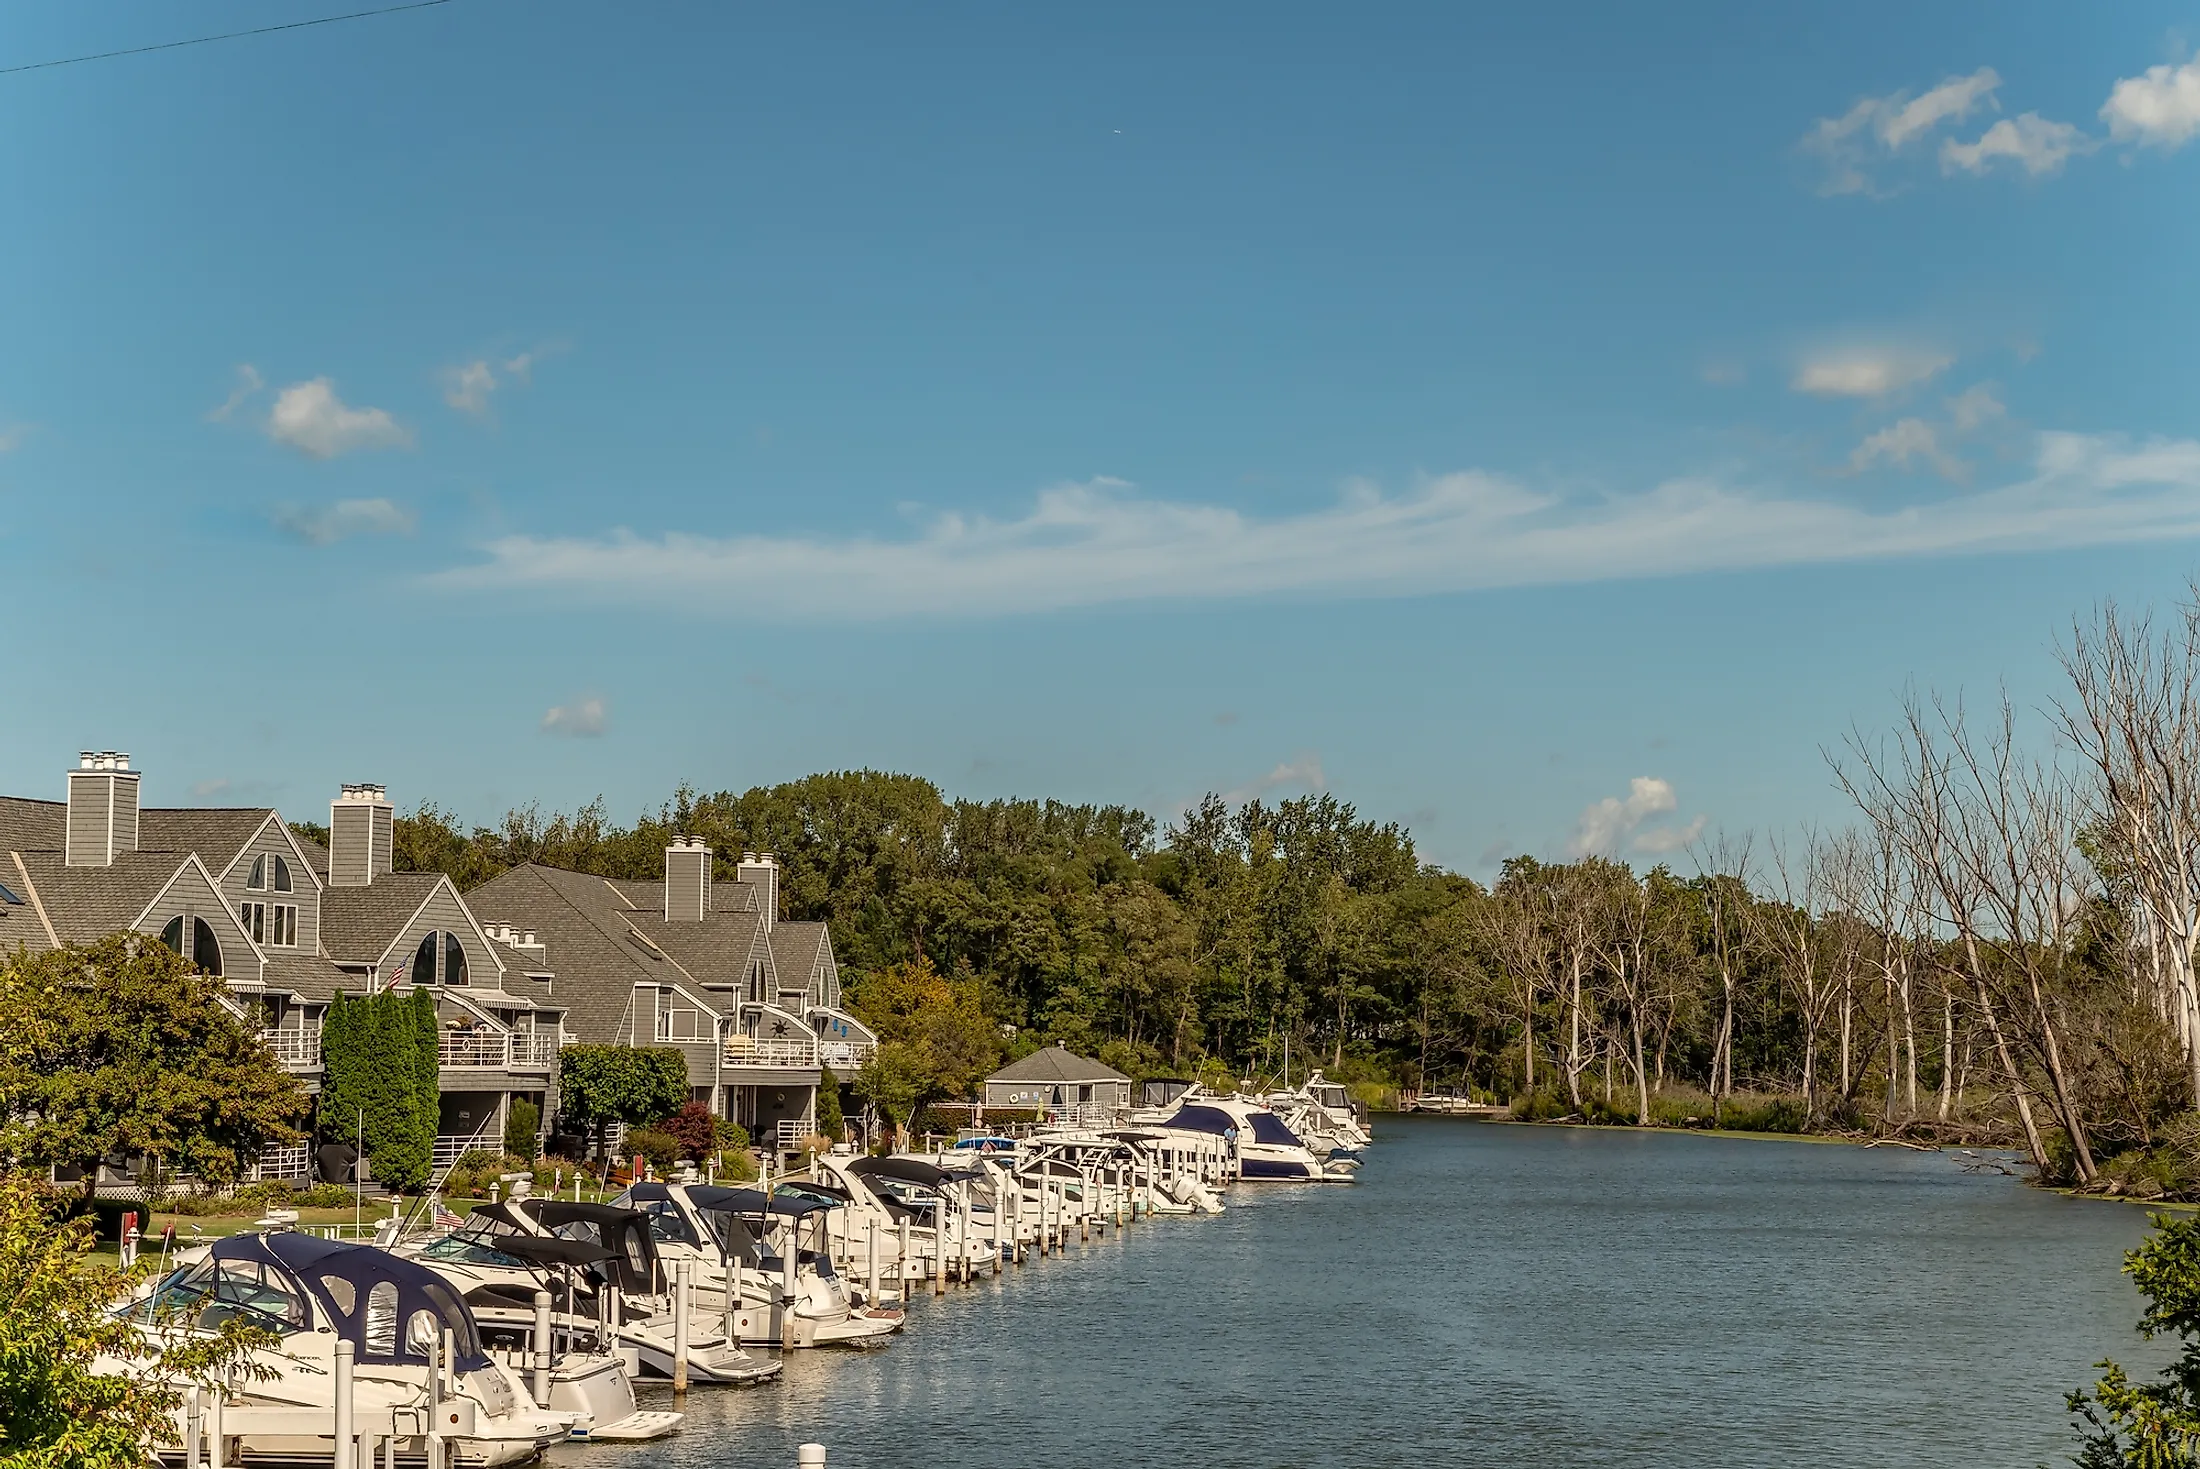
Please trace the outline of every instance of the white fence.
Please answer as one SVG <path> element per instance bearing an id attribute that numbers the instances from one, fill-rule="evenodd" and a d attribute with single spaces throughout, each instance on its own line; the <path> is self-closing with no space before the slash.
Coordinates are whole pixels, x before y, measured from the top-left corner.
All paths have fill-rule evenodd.
<path id="1" fill-rule="evenodd" d="M 283 1180 L 302 1183 L 309 1179 L 309 1161 L 308 1146 L 303 1143 L 262 1148 L 249 1171 L 252 1181 Z"/>
<path id="2" fill-rule="evenodd" d="M 817 1049 L 821 1063 L 832 1068 L 840 1079 L 846 1079 L 871 1061 L 876 1049 L 876 1042 L 848 1039 L 820 1039 Z"/>

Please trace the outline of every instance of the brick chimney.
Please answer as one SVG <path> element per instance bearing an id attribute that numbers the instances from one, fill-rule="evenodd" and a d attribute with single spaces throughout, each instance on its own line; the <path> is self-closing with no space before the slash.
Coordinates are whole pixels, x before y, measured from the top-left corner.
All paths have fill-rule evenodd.
<path id="1" fill-rule="evenodd" d="M 736 871 L 737 881 L 758 886 L 761 893 L 761 919 L 764 930 L 768 935 L 776 920 L 778 867 L 774 854 L 768 853 L 744 853 Z"/>
<path id="2" fill-rule="evenodd" d="M 393 809 L 381 784 L 344 784 L 337 800 L 331 803 L 329 829 L 330 885 L 340 887 L 369 886 L 376 877 L 393 872 Z"/>
<path id="3" fill-rule="evenodd" d="M 128 753 L 82 751 L 78 768 L 68 772 L 65 838 L 65 866 L 109 867 L 118 854 L 137 850 L 140 774 L 129 769 Z"/>
<path id="4" fill-rule="evenodd" d="M 700 837 L 675 836 L 665 852 L 665 917 L 668 922 L 703 922 L 712 910 L 711 890 L 713 851 Z"/>

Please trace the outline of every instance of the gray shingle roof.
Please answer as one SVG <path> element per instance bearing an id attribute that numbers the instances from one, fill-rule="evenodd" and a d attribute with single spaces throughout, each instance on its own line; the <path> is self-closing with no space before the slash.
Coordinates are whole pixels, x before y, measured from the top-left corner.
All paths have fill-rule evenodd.
<path id="1" fill-rule="evenodd" d="M 263 982 L 266 989 L 290 991 L 308 1003 L 328 1003 L 340 989 L 357 994 L 365 988 L 363 977 L 345 972 L 328 959 L 296 951 L 272 948 L 267 951 Z"/>
<path id="2" fill-rule="evenodd" d="M 360 887 L 330 887 L 322 893 L 320 935 L 322 947 L 333 960 L 352 963 L 372 963 L 379 960 L 419 908 L 444 878 L 437 873 L 391 873 L 377 876 L 371 885 Z"/>
<path id="3" fill-rule="evenodd" d="M 62 802 L 0 796 L 0 849 L 62 851 L 65 840 L 66 805 Z"/>
<path id="4" fill-rule="evenodd" d="M 273 814 L 272 808 L 146 808 L 139 813 L 139 850 L 164 850 L 196 853 L 216 877 L 233 863 L 246 844 Z"/>
<path id="5" fill-rule="evenodd" d="M 89 942 L 128 927 L 189 860 L 187 855 L 168 851 L 141 851 L 121 853 L 106 867 L 66 866 L 59 851 L 23 851 L 18 852 L 36 888 L 36 895 L 64 945 Z"/>
<path id="6" fill-rule="evenodd" d="M 828 932 L 828 925 L 822 922 L 794 922 L 782 921 L 774 925 L 769 937 L 774 967 L 780 987 L 786 990 L 798 986 L 807 991 L 820 963 Z"/>
<path id="7" fill-rule="evenodd" d="M 740 911 L 717 911 L 716 894 L 740 884 L 714 884 L 713 915 L 699 923 L 668 923 L 663 916 L 663 883 L 610 879 L 531 864 L 505 872 L 465 894 L 468 905 L 483 919 L 534 930 L 547 949 L 547 965 L 555 972 L 558 998 L 568 1009 L 567 1028 L 587 1043 L 627 1042 L 633 990 L 636 983 L 701 985 L 732 1009 L 739 997 L 723 992 L 743 985 L 748 964 L 763 953 L 760 914 L 751 910 L 753 894 L 737 892 Z"/>
<path id="8" fill-rule="evenodd" d="M 1112 1081 L 1128 1082 L 1130 1078 L 1098 1061 L 1078 1056 L 1059 1046 L 1050 1046 L 1011 1064 L 985 1078 L 987 1082 L 1074 1083 L 1090 1083 Z"/>

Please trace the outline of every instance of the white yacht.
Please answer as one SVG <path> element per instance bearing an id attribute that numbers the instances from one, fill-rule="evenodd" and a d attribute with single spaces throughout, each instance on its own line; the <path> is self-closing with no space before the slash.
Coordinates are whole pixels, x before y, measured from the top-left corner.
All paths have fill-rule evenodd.
<path id="1" fill-rule="evenodd" d="M 562 1238 L 599 1247 L 608 1257 L 586 1279 L 573 1324 L 596 1321 L 614 1350 L 631 1355 L 632 1366 L 643 1376 L 673 1378 L 678 1335 L 674 1318 L 677 1302 L 644 1214 L 610 1205 L 554 1199 L 529 1198 L 476 1208 L 459 1234 L 494 1241 L 506 1235 Z M 693 1384 L 747 1384 L 780 1374 L 782 1363 L 753 1356 L 742 1349 L 737 1336 L 724 1332 L 721 1317 L 698 1309 L 691 1299 L 688 1317 L 688 1377 Z"/>
<path id="2" fill-rule="evenodd" d="M 536 1292 L 551 1296 L 547 1406 L 577 1415 L 570 1436 L 583 1441 L 644 1441 L 672 1432 L 684 1419 L 683 1412 L 640 1409 L 624 1355 L 606 1348 L 600 1298 L 604 1268 L 612 1255 L 599 1245 L 557 1237 L 516 1233 L 493 1234 L 486 1219 L 407 1251 L 420 1263 L 443 1277 L 461 1293 L 474 1314 L 486 1348 L 511 1368 L 527 1363 L 536 1347 Z"/>
<path id="3" fill-rule="evenodd" d="M 242 1319 L 275 1335 L 276 1343 L 249 1352 L 251 1368 L 227 1398 L 240 1411 L 230 1434 L 244 1469 L 329 1469 L 331 1454 L 327 1432 L 254 1429 L 252 1409 L 309 1409 L 333 1422 L 335 1343 L 348 1340 L 354 1352 L 354 1401 L 363 1422 L 400 1410 L 417 1413 L 424 1433 L 395 1445 L 398 1469 L 425 1469 L 428 1453 L 425 1424 L 445 1418 L 440 1405 L 469 1405 L 447 1437 L 459 1469 L 490 1469 L 531 1460 L 569 1436 L 577 1415 L 538 1407 L 523 1380 L 485 1351 L 473 1312 L 445 1280 L 418 1264 L 378 1249 L 281 1231 L 235 1235 L 193 1252 L 122 1310 L 141 1332 L 157 1342 L 178 1333 L 213 1333 L 225 1320 Z M 99 1370 L 130 1373 L 134 1365 L 102 1358 Z M 183 1453 L 166 1451 L 162 1461 L 180 1465 Z"/>
<path id="4" fill-rule="evenodd" d="M 1273 1110 L 1258 1102 L 1193 1091 L 1180 1098 L 1173 1115 L 1152 1125 L 1164 1131 L 1206 1134 L 1226 1139 L 1237 1178 L 1250 1181 L 1304 1181 L 1349 1182 L 1358 1165 L 1356 1158 L 1317 1156 Z"/>
<path id="5" fill-rule="evenodd" d="M 761 1189 L 674 1183 L 638 1183 L 612 1202 L 646 1215 L 659 1257 L 669 1264 L 685 1260 L 690 1265 L 698 1309 L 732 1317 L 739 1340 L 798 1348 L 873 1343 L 903 1328 L 903 1312 L 855 1303 L 834 1262 L 833 1239 L 836 1225 L 844 1224 L 852 1202 L 843 1192 L 826 1193 L 814 1186 L 780 1184 L 769 1196 Z"/>

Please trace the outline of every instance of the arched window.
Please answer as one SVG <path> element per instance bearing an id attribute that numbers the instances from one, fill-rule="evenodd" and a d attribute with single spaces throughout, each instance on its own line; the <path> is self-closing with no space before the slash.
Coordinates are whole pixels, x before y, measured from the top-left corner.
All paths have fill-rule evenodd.
<path id="1" fill-rule="evenodd" d="M 212 929 L 203 919 L 178 916 L 167 922 L 159 936 L 159 941 L 191 961 L 209 974 L 219 977 L 223 972 L 223 961 L 219 946 Z"/>
<path id="2" fill-rule="evenodd" d="M 281 855 L 276 855 L 272 857 L 273 871 L 273 890 L 280 893 L 288 893 L 293 891 L 291 872 L 286 860 Z"/>
<path id="3" fill-rule="evenodd" d="M 413 957 L 408 976 L 411 983 L 418 985 L 433 985 L 462 986 L 468 983 L 467 959 L 457 934 L 430 931 L 422 940 Z"/>
<path id="4" fill-rule="evenodd" d="M 246 887 L 248 891 L 264 891 L 266 887 L 267 868 L 268 858 L 264 855 L 256 858 L 248 876 Z"/>

